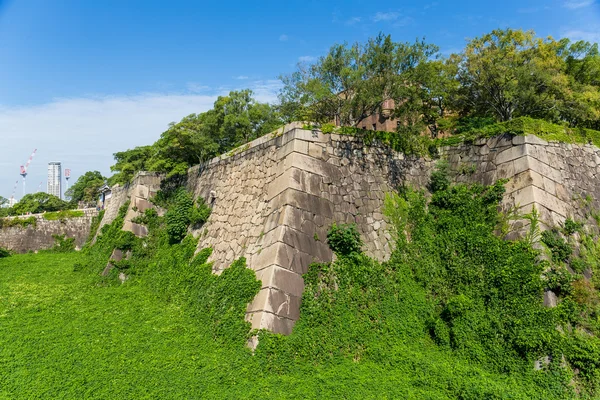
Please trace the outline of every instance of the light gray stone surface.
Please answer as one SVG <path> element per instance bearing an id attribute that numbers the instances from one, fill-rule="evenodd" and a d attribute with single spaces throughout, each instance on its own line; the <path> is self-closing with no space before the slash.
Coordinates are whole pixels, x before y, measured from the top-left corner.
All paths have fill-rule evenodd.
<path id="1" fill-rule="evenodd" d="M 250 143 L 239 150 L 215 159 L 206 165 L 192 168 L 188 174 L 188 185 L 195 195 L 211 201 L 210 193 L 216 194 L 210 219 L 196 235 L 200 237 L 199 248 L 213 247 L 211 260 L 216 274 L 228 267 L 236 258 L 243 256 L 262 282 L 261 292 L 248 307 L 248 319 L 255 328 L 265 328 L 289 334 L 298 315 L 303 286 L 302 276 L 311 262 L 328 262 L 333 257 L 326 243 L 326 233 L 332 223 L 356 223 L 364 241 L 366 253 L 380 260 L 389 258 L 393 245 L 387 222 L 382 210 L 386 193 L 405 185 L 424 188 L 437 161 L 425 158 L 409 157 L 394 151 L 376 142 L 368 146 L 356 137 L 332 134 L 302 129 L 299 125 L 294 125 Z M 592 146 L 578 146 L 547 142 L 534 136 L 518 136 L 505 135 L 441 149 L 441 157 L 449 160 L 454 181 L 490 184 L 501 178 L 511 179 L 506 185 L 507 193 L 502 208 L 506 211 L 516 208 L 525 214 L 535 206 L 540 212 L 544 228 L 562 222 L 568 215 L 582 219 L 586 212 L 574 198 L 600 199 L 598 179 L 600 151 Z M 517 236 L 527 227 L 528 220 L 514 221 Z M 586 206 L 600 208 L 596 199 Z"/>
<path id="2" fill-rule="evenodd" d="M 25 253 L 29 251 L 35 251 L 52 248 L 56 242 L 52 235 L 64 235 L 68 238 L 75 238 L 75 244 L 77 249 L 81 248 L 85 243 L 89 236 L 93 217 L 99 214 L 95 209 L 85 209 L 83 217 L 68 218 L 61 220 L 50 221 L 43 218 L 43 214 L 38 214 L 14 218 L 29 218 L 33 216 L 36 220 L 36 226 L 21 227 L 19 226 L 0 229 L 0 246 L 18 253 Z"/>

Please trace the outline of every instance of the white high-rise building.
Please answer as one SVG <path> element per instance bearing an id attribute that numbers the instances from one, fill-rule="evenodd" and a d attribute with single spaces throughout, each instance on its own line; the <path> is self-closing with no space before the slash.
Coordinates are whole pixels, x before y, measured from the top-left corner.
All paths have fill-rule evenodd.
<path id="1" fill-rule="evenodd" d="M 48 167 L 47 192 L 47 193 L 58 197 L 62 199 L 62 195 L 61 184 L 62 179 L 61 162 L 49 162 Z"/>

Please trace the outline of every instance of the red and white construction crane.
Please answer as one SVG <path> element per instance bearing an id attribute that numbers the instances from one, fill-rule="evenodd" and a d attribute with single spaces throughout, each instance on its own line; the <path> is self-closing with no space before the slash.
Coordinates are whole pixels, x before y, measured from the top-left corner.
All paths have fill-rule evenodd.
<path id="1" fill-rule="evenodd" d="M 17 187 L 19 183 L 19 181 L 17 180 L 14 186 L 12 194 L 10 199 L 9 206 L 12 207 L 15 203 L 14 197 L 16 192 Z"/>
<path id="2" fill-rule="evenodd" d="M 30 164 L 37 150 L 38 149 L 34 149 L 34 150 L 30 156 L 25 166 L 22 165 L 20 168 L 20 175 L 22 176 L 23 180 L 23 196 L 25 195 L 26 181 L 27 171 Z"/>

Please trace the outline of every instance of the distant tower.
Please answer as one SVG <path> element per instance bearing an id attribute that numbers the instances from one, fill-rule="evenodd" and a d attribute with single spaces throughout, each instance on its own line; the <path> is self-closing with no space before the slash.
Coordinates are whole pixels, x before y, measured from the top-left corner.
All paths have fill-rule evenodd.
<path id="1" fill-rule="evenodd" d="M 47 192 L 47 193 L 53 195 L 62 199 L 62 195 L 61 184 L 62 177 L 61 162 L 49 162 L 48 167 Z"/>

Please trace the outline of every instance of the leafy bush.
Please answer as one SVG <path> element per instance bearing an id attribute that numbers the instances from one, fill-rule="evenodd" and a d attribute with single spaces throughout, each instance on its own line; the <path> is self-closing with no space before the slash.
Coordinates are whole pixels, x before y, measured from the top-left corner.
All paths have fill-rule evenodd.
<path id="1" fill-rule="evenodd" d="M 0 248 L 0 258 L 5 258 L 11 256 L 11 255 L 10 251 L 1 247 Z"/>
<path id="2" fill-rule="evenodd" d="M 71 237 L 70 238 L 65 235 L 60 235 L 56 234 L 52 236 L 55 242 L 54 246 L 52 247 L 51 251 L 61 253 L 70 252 L 75 250 L 75 238 Z"/>
<path id="3" fill-rule="evenodd" d="M 181 188 L 175 195 L 172 204 L 165 215 L 166 227 L 171 243 L 176 243 L 181 241 L 186 234 L 190 224 L 197 226 L 207 221 L 210 214 L 211 210 L 200 198 L 196 207 L 191 196 L 185 189 Z"/>
<path id="4" fill-rule="evenodd" d="M 194 226 L 199 226 L 204 224 L 208 219 L 211 213 L 211 209 L 205 202 L 203 198 L 199 198 L 196 202 L 196 206 L 192 208 L 190 216 L 190 223 Z"/>
<path id="5" fill-rule="evenodd" d="M 430 178 L 429 189 L 433 194 L 438 191 L 445 190 L 450 186 L 449 171 L 449 165 L 447 161 L 443 160 L 436 164 L 436 168 L 432 173 Z"/>
<path id="6" fill-rule="evenodd" d="M 551 250 L 552 256 L 553 261 L 558 262 L 567 262 L 572 253 L 572 249 L 570 245 L 563 239 L 557 229 L 548 230 L 541 233 L 541 238 L 542 242 Z"/>
<path id="7" fill-rule="evenodd" d="M 583 226 L 583 223 L 579 222 L 575 222 L 572 218 L 567 218 L 564 223 L 563 226 L 563 232 L 566 236 L 570 236 L 577 232 L 579 232 Z"/>
<path id="8" fill-rule="evenodd" d="M 51 221 L 59 220 L 63 221 L 67 219 L 81 217 L 85 215 L 83 211 L 79 210 L 63 210 L 65 211 L 47 212 L 43 214 L 43 219 Z"/>
<path id="9" fill-rule="evenodd" d="M 338 255 L 344 256 L 353 253 L 359 253 L 363 244 L 359 233 L 355 224 L 343 224 L 337 225 L 335 222 L 330 228 L 327 234 L 327 242 L 332 251 Z"/>
<path id="10" fill-rule="evenodd" d="M 0 228 L 20 227 L 25 228 L 30 226 L 34 228 L 37 226 L 37 218 L 33 216 L 26 218 L 12 217 L 14 218 L 4 218 L 0 219 Z"/>

